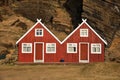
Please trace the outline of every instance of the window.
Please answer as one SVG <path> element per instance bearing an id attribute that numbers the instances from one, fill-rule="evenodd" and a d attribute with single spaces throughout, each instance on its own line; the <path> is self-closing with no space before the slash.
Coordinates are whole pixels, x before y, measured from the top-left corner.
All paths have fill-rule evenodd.
<path id="1" fill-rule="evenodd" d="M 77 43 L 67 43 L 67 53 L 77 53 Z"/>
<path id="2" fill-rule="evenodd" d="M 37 37 L 43 36 L 43 29 L 39 28 L 35 29 L 35 36 L 39 36 Z"/>
<path id="3" fill-rule="evenodd" d="M 22 53 L 32 53 L 32 43 L 22 43 Z"/>
<path id="4" fill-rule="evenodd" d="M 80 29 L 80 37 L 88 37 L 88 29 Z"/>
<path id="5" fill-rule="evenodd" d="M 95 54 L 93 53 L 100 54 L 101 54 L 101 44 L 100 43 L 94 44 L 96 43 L 92 44 L 91 45 L 91 53 L 92 53 Z"/>
<path id="6" fill-rule="evenodd" d="M 46 53 L 56 53 L 56 43 L 46 43 Z"/>

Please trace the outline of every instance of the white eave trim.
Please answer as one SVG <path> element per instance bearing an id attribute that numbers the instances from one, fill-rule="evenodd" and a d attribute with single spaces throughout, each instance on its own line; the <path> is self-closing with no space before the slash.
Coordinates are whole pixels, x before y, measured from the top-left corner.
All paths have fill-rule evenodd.
<path id="1" fill-rule="evenodd" d="M 36 24 L 25 33 L 16 43 L 17 44 L 31 31 L 39 22 L 52 36 L 61 44 L 63 44 L 71 35 L 75 33 L 75 31 L 77 31 L 84 23 L 98 36 L 107 46 L 107 42 L 100 36 L 99 35 L 96 31 L 94 31 L 92 27 L 86 22 L 88 20 L 86 19 L 82 19 L 83 22 L 72 32 L 62 41 L 60 41 L 48 28 L 41 22 L 41 18 L 39 21 L 38 18 Z"/>
<path id="2" fill-rule="evenodd" d="M 107 46 L 107 42 L 95 31 L 86 21 L 85 24 L 97 35 Z"/>
<path id="3" fill-rule="evenodd" d="M 40 22 L 36 22 L 24 35 L 15 43 L 18 44 L 29 32 Z"/>
<path id="4" fill-rule="evenodd" d="M 33 27 L 31 27 L 19 40 L 15 43 L 17 44 L 30 32 L 36 25 L 40 23 L 52 36 L 61 44 L 61 42 L 49 29 L 41 22 L 41 18 L 39 21 L 37 18 L 37 21 L 34 26 L 33 24 Z"/>
<path id="5" fill-rule="evenodd" d="M 42 22 L 38 22 L 51 34 L 61 45 L 61 41 L 49 30 Z"/>

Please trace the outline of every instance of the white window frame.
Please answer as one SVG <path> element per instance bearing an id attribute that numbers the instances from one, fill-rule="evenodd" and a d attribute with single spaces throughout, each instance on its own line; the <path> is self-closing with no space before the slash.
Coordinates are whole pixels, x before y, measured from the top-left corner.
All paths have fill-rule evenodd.
<path id="1" fill-rule="evenodd" d="M 22 53 L 32 53 L 32 47 L 32 43 L 22 43 Z M 28 52 L 24 51 L 24 44 L 28 44 L 27 45 L 29 44 L 31 48 L 31 50 Z"/>
<path id="2" fill-rule="evenodd" d="M 80 37 L 88 37 L 88 30 L 89 29 L 80 29 Z M 86 30 L 87 31 L 87 35 L 84 35 L 82 34 L 84 30 Z"/>
<path id="3" fill-rule="evenodd" d="M 36 28 L 35 31 L 35 36 L 38 37 L 43 37 L 44 33 L 44 30 L 41 28 Z M 42 30 L 42 35 L 37 35 L 37 30 Z"/>
<path id="4" fill-rule="evenodd" d="M 46 53 L 52 53 L 56 53 L 56 47 L 56 43 L 50 43 L 46 43 Z M 48 49 L 48 45 L 50 45 L 50 48 L 52 44 L 54 44 L 55 45 L 54 48 L 55 46 L 55 51 L 51 51 L 49 52 Z"/>
<path id="5" fill-rule="evenodd" d="M 101 54 L 101 50 L 102 48 L 100 43 L 91 43 L 91 54 Z M 99 45 L 100 47 L 100 51 L 98 52 L 93 52 L 93 47 L 96 46 Z"/>
<path id="6" fill-rule="evenodd" d="M 67 43 L 67 53 L 77 53 L 77 43 L 71 43 Z M 76 48 L 76 51 L 74 52 L 70 52 L 69 49 L 69 45 L 71 44 L 73 48 L 74 47 Z M 74 44 L 75 46 L 73 46 Z"/>

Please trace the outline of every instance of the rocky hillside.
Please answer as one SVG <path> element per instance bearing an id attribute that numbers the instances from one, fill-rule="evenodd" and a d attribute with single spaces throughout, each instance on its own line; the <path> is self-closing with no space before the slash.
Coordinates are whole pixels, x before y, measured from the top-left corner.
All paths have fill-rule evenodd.
<path id="1" fill-rule="evenodd" d="M 88 19 L 88 23 L 102 36 L 108 41 L 108 45 L 106 47 L 106 60 L 117 61 L 119 61 L 120 57 L 120 27 L 119 29 L 120 23 L 120 1 L 118 0 L 2 0 L 0 2 L 1 7 L 0 8 L 0 52 L 1 54 L 6 53 L 6 54 L 11 53 L 15 53 L 15 42 L 33 25 L 37 18 L 41 18 L 44 24 L 61 40 L 62 40 L 71 32 L 77 27 L 77 25 L 81 23 L 81 19 L 83 18 L 87 18 Z"/>
<path id="2" fill-rule="evenodd" d="M 106 59 L 108 60 L 109 57 L 111 61 L 112 59 L 113 61 L 115 60 L 119 61 L 120 57 L 119 59 L 120 55 L 120 1 L 118 0 L 83 0 L 83 10 L 82 17 L 84 17 L 88 19 L 90 24 L 92 24 L 90 25 L 99 31 L 99 33 L 104 33 L 101 35 L 105 34 L 104 35 L 108 43 L 107 47 L 108 47 L 106 51 Z"/>

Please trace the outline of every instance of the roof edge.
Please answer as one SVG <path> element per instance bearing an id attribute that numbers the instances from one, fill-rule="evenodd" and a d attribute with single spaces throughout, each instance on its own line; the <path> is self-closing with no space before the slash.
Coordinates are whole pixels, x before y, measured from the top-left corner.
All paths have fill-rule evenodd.
<path id="1" fill-rule="evenodd" d="M 24 35 L 15 43 L 17 44 L 31 31 L 39 22 L 52 36 L 61 44 L 63 44 L 71 35 L 75 33 L 75 31 L 79 28 L 85 23 L 97 36 L 107 45 L 107 41 L 106 41 L 92 28 L 87 22 L 86 23 L 87 19 L 82 19 L 83 22 L 80 24 L 79 25 L 76 29 L 71 32 L 63 41 L 61 41 L 48 29 L 41 21 L 41 19 L 37 19 L 37 21 Z"/>
<path id="2" fill-rule="evenodd" d="M 85 21 L 85 23 L 96 35 L 107 45 L 108 44 L 107 41 L 102 38 L 91 26 Z"/>
<path id="3" fill-rule="evenodd" d="M 22 39 L 23 38 L 35 27 L 35 26 L 40 22 L 36 22 L 24 35 L 19 39 L 18 40 L 16 43 L 17 45 Z"/>

